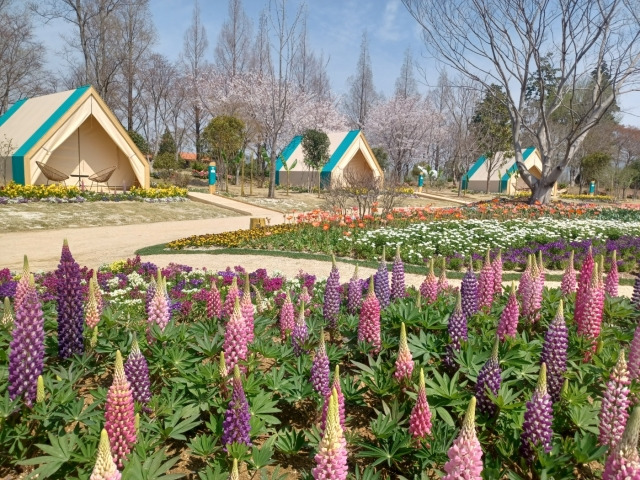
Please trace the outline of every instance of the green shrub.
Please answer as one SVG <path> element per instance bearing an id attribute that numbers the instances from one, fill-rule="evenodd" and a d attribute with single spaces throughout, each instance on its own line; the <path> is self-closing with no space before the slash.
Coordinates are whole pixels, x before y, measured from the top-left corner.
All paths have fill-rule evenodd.
<path id="1" fill-rule="evenodd" d="M 176 170 L 180 168 L 180 161 L 175 158 L 175 154 L 171 153 L 161 153 L 156 156 L 153 161 L 153 165 L 154 169 L 159 170 Z"/>

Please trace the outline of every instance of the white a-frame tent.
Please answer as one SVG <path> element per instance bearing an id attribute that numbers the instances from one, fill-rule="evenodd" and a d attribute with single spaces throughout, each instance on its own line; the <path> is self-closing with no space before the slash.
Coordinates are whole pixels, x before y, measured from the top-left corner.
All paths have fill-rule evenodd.
<path id="1" fill-rule="evenodd" d="M 19 184 L 30 185 L 44 184 L 48 181 L 36 162 L 49 166 L 70 177 L 68 182 L 88 185 L 90 175 L 115 166 L 115 170 L 109 180 L 110 185 L 126 188 L 133 186 L 148 188 L 150 184 L 150 172 L 147 160 L 130 138 L 125 129 L 93 88 L 87 85 L 76 89 L 17 101 L 0 119 L 0 140 L 11 147 L 2 149 L 5 178 L 12 180 Z"/>

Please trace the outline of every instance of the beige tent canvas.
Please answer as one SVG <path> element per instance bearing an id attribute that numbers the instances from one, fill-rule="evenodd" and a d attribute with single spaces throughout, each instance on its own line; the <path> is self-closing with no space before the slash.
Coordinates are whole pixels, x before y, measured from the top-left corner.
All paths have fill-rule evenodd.
<path id="1" fill-rule="evenodd" d="M 331 132 L 327 133 L 330 142 L 329 153 L 330 159 L 323 167 L 320 173 L 321 182 L 324 188 L 352 173 L 352 177 L 378 179 L 383 179 L 384 174 L 363 134 L 359 129 L 346 132 Z M 287 147 L 282 151 L 281 155 L 288 166 L 296 165 L 289 171 L 289 181 L 291 186 L 297 186 L 318 185 L 318 172 L 309 169 L 304 162 L 304 152 L 302 146 L 302 135 L 293 138 Z M 279 156 L 276 165 L 276 185 L 286 185 L 287 179 L 287 172 Z"/>
<path id="2" fill-rule="evenodd" d="M 123 189 L 136 185 L 147 189 L 150 184 L 149 164 L 115 116 L 93 88 L 87 85 L 76 89 L 17 101 L 0 119 L 0 139 L 5 142 L 2 161 L 4 179 L 25 185 L 45 184 L 48 180 L 36 161 L 53 168 L 70 178 L 65 183 L 90 186 L 89 176 L 106 169 L 116 167 L 108 183 Z"/>

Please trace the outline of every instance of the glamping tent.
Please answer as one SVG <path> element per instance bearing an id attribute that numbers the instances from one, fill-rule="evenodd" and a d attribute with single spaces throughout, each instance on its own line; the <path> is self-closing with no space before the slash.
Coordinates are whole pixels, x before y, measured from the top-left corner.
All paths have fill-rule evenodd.
<path id="1" fill-rule="evenodd" d="M 495 155 L 496 166 L 489 179 L 489 191 L 493 193 L 504 193 L 509 195 L 513 195 L 519 190 L 528 188 L 525 182 L 520 178 L 514 156 L 505 156 L 505 152 L 497 152 Z M 481 156 L 471 167 L 464 177 L 463 175 L 462 188 L 475 191 L 485 191 L 487 183 L 488 170 L 485 156 Z M 542 164 L 539 152 L 535 147 L 530 147 L 522 151 L 524 163 L 529 172 L 536 178 L 541 178 Z M 551 194 L 556 195 L 557 187 L 555 184 Z"/>
<path id="2" fill-rule="evenodd" d="M 330 157 L 328 161 L 321 170 L 321 183 L 325 188 L 350 173 L 361 178 L 383 179 L 383 173 L 363 134 L 359 129 L 347 132 L 332 132 L 327 134 L 330 141 L 329 153 Z M 289 176 L 290 185 L 295 186 L 318 185 L 318 172 L 309 169 L 304 162 L 304 154 L 302 146 L 302 136 L 296 136 L 282 152 L 286 164 L 290 166 L 297 160 L 295 167 L 290 169 Z M 287 173 L 281 159 L 279 157 L 276 166 L 276 185 L 285 185 L 287 181 Z"/>
<path id="3" fill-rule="evenodd" d="M 1 154 L 10 156 L 2 158 L 5 178 L 26 185 L 44 184 L 49 181 L 42 170 L 51 167 L 67 178 L 66 184 L 83 184 L 89 187 L 91 183 L 89 176 L 102 171 L 114 169 L 108 181 L 110 185 L 127 188 L 135 185 L 148 188 L 150 183 L 149 164 L 115 116 L 93 88 L 87 85 L 76 89 L 18 101 L 0 118 L 0 138 L 11 146 Z M 36 162 L 45 166 L 40 168 Z"/>

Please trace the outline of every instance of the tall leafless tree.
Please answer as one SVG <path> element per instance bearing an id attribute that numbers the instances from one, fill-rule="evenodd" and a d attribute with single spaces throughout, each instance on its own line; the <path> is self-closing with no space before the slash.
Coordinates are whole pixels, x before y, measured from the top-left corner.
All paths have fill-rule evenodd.
<path id="1" fill-rule="evenodd" d="M 412 54 L 410 49 L 406 49 L 404 58 L 400 73 L 395 84 L 395 95 L 401 97 L 406 98 L 411 96 L 415 96 L 419 93 L 415 76 L 413 59 Z"/>
<path id="2" fill-rule="evenodd" d="M 218 69 L 227 75 L 232 77 L 238 74 L 245 73 L 248 69 L 250 63 L 253 29 L 252 24 L 243 7 L 241 0 L 229 0 L 228 11 L 228 18 L 223 25 L 220 31 L 215 49 L 215 62 Z"/>
<path id="3" fill-rule="evenodd" d="M 532 190 L 530 201 L 548 202 L 555 181 L 574 157 L 588 133 L 602 118 L 620 95 L 635 87 L 639 78 L 638 63 L 640 59 L 640 15 L 638 2 L 633 0 L 509 0 L 505 1 L 487 0 L 402 0 L 409 11 L 422 26 L 426 48 L 441 61 L 488 88 L 494 83 L 505 90 L 512 128 L 514 150 L 520 175 Z M 542 158 L 542 178 L 538 180 L 525 167 L 522 156 L 522 138 L 527 133 L 534 139 Z M 565 128 L 556 129 L 552 117 L 563 108 L 568 112 Z M 574 110 L 573 100 L 579 96 L 590 101 L 581 105 L 580 111 Z M 531 97 L 531 88 L 536 91 Z M 533 105 L 535 114 L 530 114 Z M 553 75 L 547 75 L 551 68 Z"/>
<path id="4" fill-rule="evenodd" d="M 373 104 L 378 100 L 379 96 L 375 89 L 373 81 L 373 75 L 367 33 L 363 32 L 359 58 L 355 75 L 348 79 L 349 90 L 344 99 L 344 106 L 345 112 L 354 127 L 360 129 L 364 129 L 368 113 Z"/>

